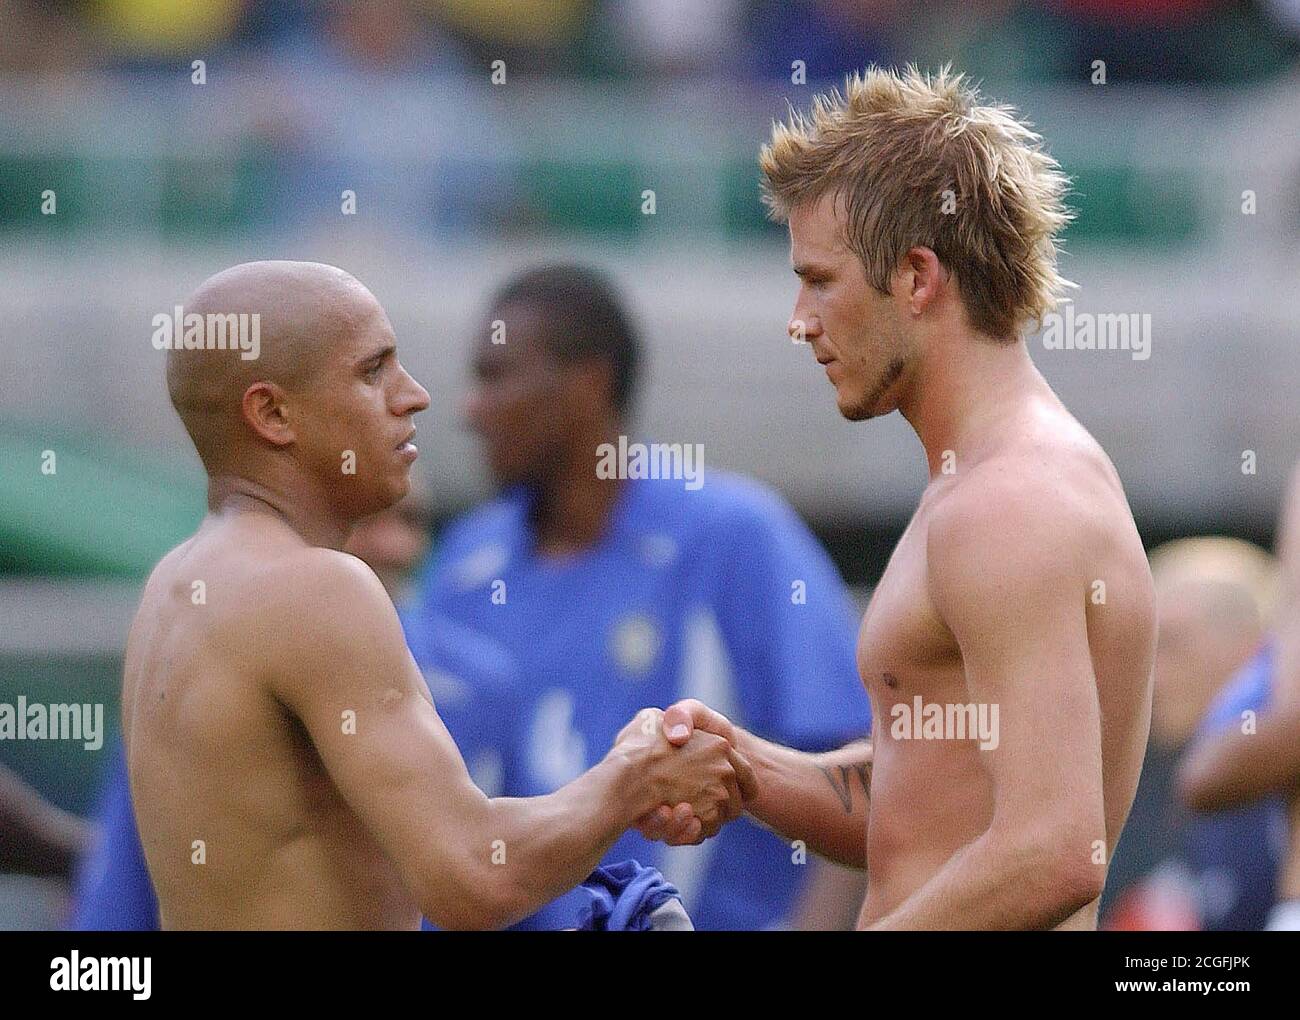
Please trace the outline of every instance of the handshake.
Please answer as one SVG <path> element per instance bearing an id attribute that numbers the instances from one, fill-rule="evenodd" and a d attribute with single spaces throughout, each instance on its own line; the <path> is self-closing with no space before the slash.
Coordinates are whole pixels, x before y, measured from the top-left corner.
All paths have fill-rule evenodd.
<path id="1" fill-rule="evenodd" d="M 671 845 L 695 845 L 718 833 L 724 824 L 739 817 L 758 793 L 754 767 L 737 746 L 739 730 L 724 717 L 695 699 L 686 699 L 665 710 L 645 708 L 617 735 L 609 756 L 621 756 L 631 765 L 641 802 L 657 805 L 637 818 L 635 825 L 644 837 Z"/>

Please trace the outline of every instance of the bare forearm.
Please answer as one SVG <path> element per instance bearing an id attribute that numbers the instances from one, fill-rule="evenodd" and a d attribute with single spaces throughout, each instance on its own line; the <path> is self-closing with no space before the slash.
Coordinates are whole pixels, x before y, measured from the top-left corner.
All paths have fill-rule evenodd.
<path id="1" fill-rule="evenodd" d="M 653 806 L 648 789 L 639 780 L 634 769 L 615 753 L 558 791 L 538 798 L 494 798 L 478 839 L 480 859 L 490 863 L 479 869 L 493 900 L 494 926 L 504 926 L 518 921 L 584 880 L 624 831 Z"/>
<path id="2" fill-rule="evenodd" d="M 1250 733 L 1244 727 L 1196 742 L 1183 760 L 1178 776 L 1178 792 L 1187 805 L 1198 811 L 1216 811 L 1240 806 L 1273 794 L 1293 794 L 1300 784 L 1300 655 L 1300 615 L 1292 598 L 1283 612 L 1276 639 L 1272 706 L 1256 716 Z"/>
<path id="3" fill-rule="evenodd" d="M 1190 750 L 1179 770 L 1178 785 L 1180 796 L 1192 808 L 1199 811 L 1223 810 L 1241 805 L 1275 793 L 1290 793 L 1300 782 L 1300 711 L 1289 707 L 1285 712 L 1264 713 L 1257 720 L 1258 730 L 1252 733 L 1235 732 L 1201 741 Z"/>
<path id="4" fill-rule="evenodd" d="M 803 841 L 813 851 L 835 862 L 862 870 L 866 865 L 866 833 L 871 773 L 871 743 L 862 740 L 832 752 L 816 754 L 803 752 L 769 742 L 742 730 L 737 731 L 740 749 L 754 765 L 759 793 L 746 809 L 755 818 L 787 839 Z"/>
<path id="5" fill-rule="evenodd" d="M 991 830 L 958 851 L 933 877 L 889 914 L 868 925 L 861 916 L 858 927 L 873 930 L 903 930 L 1046 929 L 1055 927 L 1096 897 L 1084 882 L 1062 880 L 1062 875 L 1078 873 L 1073 869 L 1057 866 L 1052 856 L 1060 850 L 1036 851 L 1024 846 L 1015 835 L 1002 839 Z"/>

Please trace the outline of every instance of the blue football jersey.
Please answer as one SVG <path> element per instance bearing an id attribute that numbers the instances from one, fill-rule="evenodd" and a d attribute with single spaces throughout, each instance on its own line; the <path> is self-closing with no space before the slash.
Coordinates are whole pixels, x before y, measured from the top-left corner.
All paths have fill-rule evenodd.
<path id="1" fill-rule="evenodd" d="M 694 491 L 675 480 L 624 481 L 605 533 L 591 548 L 567 557 L 541 557 L 533 549 L 527 489 L 515 488 L 449 526 L 421 587 L 426 611 L 461 622 L 499 641 L 513 656 L 523 690 L 516 706 L 511 756 L 518 766 L 504 788 L 508 796 L 550 793 L 599 761 L 636 710 L 694 696 L 760 736 L 796 747 L 819 751 L 865 736 L 870 730 L 869 703 L 855 663 L 857 614 L 841 578 L 820 544 L 788 505 L 764 485 L 715 472 Z M 667 848 L 630 832 L 610 850 L 606 863 L 632 858 L 659 869 L 679 891 L 697 929 L 758 929 L 786 920 L 807 869 L 787 842 L 745 819 L 698 847 Z M 524 923 L 524 927 L 553 928 L 572 917 L 572 904 L 558 901 Z"/>
<path id="2" fill-rule="evenodd" d="M 73 881 L 70 929 L 78 931 L 115 930 L 151 931 L 159 928 L 158 905 L 138 835 L 130 792 L 123 746 L 118 738 L 112 745 L 104 785 L 94 813 L 98 836 L 76 870 Z"/>
<path id="3" fill-rule="evenodd" d="M 1208 930 L 1261 930 L 1274 900 L 1278 873 L 1287 838 L 1286 808 L 1281 797 L 1273 796 L 1249 805 L 1194 817 L 1183 836 L 1187 861 L 1197 880 L 1203 925 Z M 1274 659 L 1272 646 L 1266 644 L 1217 695 L 1201 725 L 1198 740 L 1242 725 L 1244 712 L 1263 714 L 1271 699 Z"/>

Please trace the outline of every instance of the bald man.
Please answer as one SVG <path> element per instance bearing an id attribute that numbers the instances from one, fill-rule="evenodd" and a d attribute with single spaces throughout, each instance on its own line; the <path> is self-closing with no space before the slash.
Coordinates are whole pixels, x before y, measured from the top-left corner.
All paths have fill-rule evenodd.
<path id="1" fill-rule="evenodd" d="M 508 925 L 584 879 L 624 829 L 661 805 L 671 805 L 699 839 L 739 814 L 748 767 L 724 739 L 704 734 L 680 750 L 667 743 L 654 711 L 628 724 L 602 762 L 552 795 L 527 799 L 489 799 L 475 787 L 406 646 L 395 609 L 371 568 L 341 550 L 354 522 L 402 499 L 416 454 L 412 416 L 429 405 L 429 395 L 400 365 L 389 319 L 369 291 L 341 269 L 310 263 L 260 262 L 237 266 L 207 280 L 185 305 L 185 326 L 237 321 L 210 317 L 246 315 L 257 330 L 257 351 L 192 333 L 166 354 L 168 391 L 209 476 L 209 512 L 195 535 L 164 557 L 147 582 L 126 648 L 122 712 L 131 791 L 164 928 L 416 928 L 421 912 L 441 928 L 484 928 Z"/>

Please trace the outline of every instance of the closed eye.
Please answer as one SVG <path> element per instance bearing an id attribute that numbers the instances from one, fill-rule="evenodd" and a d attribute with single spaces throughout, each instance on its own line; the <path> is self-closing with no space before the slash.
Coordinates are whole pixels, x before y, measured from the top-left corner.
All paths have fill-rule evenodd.
<path id="1" fill-rule="evenodd" d="M 385 364 L 395 355 L 395 348 L 389 347 L 361 363 L 361 370 L 363 377 L 369 382 L 376 381 Z"/>

